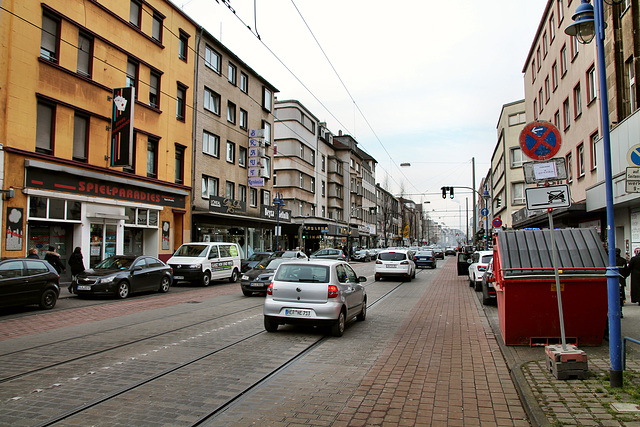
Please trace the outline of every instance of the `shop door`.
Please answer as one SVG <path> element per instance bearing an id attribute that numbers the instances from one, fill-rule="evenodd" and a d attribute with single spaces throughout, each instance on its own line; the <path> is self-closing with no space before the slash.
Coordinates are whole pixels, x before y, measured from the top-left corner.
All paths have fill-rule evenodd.
<path id="1" fill-rule="evenodd" d="M 117 225 L 111 224 L 92 223 L 90 233 L 90 268 L 94 267 L 104 259 L 114 255 L 116 251 L 117 235 Z"/>

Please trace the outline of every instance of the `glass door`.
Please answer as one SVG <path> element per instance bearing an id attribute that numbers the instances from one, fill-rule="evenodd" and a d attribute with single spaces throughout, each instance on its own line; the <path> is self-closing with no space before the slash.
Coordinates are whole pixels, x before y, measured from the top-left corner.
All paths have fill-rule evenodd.
<path id="1" fill-rule="evenodd" d="M 93 223 L 92 222 L 90 232 L 90 268 L 94 267 L 105 258 L 112 256 L 116 254 L 117 240 L 117 225 L 113 224 Z"/>

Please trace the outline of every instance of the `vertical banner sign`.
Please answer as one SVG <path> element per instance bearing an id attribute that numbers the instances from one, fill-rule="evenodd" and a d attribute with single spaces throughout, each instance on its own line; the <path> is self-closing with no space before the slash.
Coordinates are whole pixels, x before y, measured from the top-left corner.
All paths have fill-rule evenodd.
<path id="1" fill-rule="evenodd" d="M 113 89 L 112 96 L 112 102 L 111 143 L 111 148 L 110 165 L 131 167 L 132 163 L 133 149 L 133 124 L 135 97 L 135 88 L 131 87 Z"/>
<path id="2" fill-rule="evenodd" d="M 170 222 L 168 221 L 162 221 L 162 249 L 167 251 L 170 247 Z"/>
<path id="3" fill-rule="evenodd" d="M 6 235 L 5 250 L 23 250 L 23 238 L 24 234 L 23 227 L 23 208 L 7 207 Z"/>
<path id="4" fill-rule="evenodd" d="M 250 129 L 249 132 L 248 165 L 248 176 L 249 180 L 248 182 L 250 187 L 264 187 L 264 175 L 265 171 L 263 158 L 266 154 L 264 135 L 264 129 Z"/>

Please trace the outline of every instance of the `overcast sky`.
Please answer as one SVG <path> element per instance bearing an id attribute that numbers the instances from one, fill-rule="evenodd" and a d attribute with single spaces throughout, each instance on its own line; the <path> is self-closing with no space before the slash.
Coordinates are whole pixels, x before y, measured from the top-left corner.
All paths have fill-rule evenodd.
<path id="1" fill-rule="evenodd" d="M 525 98 L 522 70 L 547 0 L 421 0 L 254 0 L 244 0 L 231 0 L 227 2 L 235 11 L 235 16 L 222 0 L 172 0 L 186 13 L 279 90 L 278 99 L 297 99 L 335 134 L 340 130 L 356 139 L 362 149 L 378 161 L 376 180 L 396 195 L 403 191 L 418 203 L 429 201 L 428 207 L 434 219 L 454 228 L 465 227 L 465 198 L 471 194 L 458 191 L 454 200 L 442 200 L 440 187 L 445 186 L 472 186 L 471 158 L 476 160 L 476 186 L 489 169 L 491 156 L 497 140 L 496 127 L 502 105 Z M 412 166 L 400 168 L 399 163 L 411 162 Z"/>

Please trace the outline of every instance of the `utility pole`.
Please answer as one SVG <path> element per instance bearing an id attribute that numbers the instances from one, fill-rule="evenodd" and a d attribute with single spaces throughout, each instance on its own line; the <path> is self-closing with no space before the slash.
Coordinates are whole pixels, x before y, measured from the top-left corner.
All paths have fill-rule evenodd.
<path id="1" fill-rule="evenodd" d="M 465 242 L 468 246 L 469 238 L 469 228 L 468 223 L 469 219 L 468 210 L 468 196 L 466 199 L 466 234 L 465 238 L 466 242 Z"/>
<path id="2" fill-rule="evenodd" d="M 473 197 L 473 237 L 472 242 L 473 240 L 474 242 L 477 231 L 476 226 L 477 228 L 477 219 L 476 198 L 474 193 L 472 193 Z M 475 193 L 476 188 L 475 181 L 475 157 L 472 157 L 472 187 Z"/>

